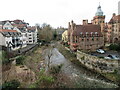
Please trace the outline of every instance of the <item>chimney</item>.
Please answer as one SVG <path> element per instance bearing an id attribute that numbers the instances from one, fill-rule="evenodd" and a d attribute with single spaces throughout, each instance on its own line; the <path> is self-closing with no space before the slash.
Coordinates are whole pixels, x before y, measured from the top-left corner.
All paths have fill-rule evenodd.
<path id="1" fill-rule="evenodd" d="M 71 27 L 70 22 L 68 22 L 68 27 L 70 30 Z"/>
<path id="2" fill-rule="evenodd" d="M 74 23 L 72 19 L 71 24 L 71 28 L 73 31 L 74 27 Z"/>
<path id="3" fill-rule="evenodd" d="M 88 24 L 88 20 L 86 19 L 87 20 L 83 20 L 83 25 L 87 25 Z"/>

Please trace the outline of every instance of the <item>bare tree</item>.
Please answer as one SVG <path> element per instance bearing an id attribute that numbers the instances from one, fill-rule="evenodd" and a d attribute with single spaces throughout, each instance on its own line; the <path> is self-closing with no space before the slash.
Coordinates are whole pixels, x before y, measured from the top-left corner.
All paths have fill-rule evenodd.
<path id="1" fill-rule="evenodd" d="M 43 26 L 39 28 L 38 31 L 38 36 L 40 40 L 44 40 L 48 42 L 53 39 L 53 29 L 52 31 L 53 28 L 48 24 L 45 23 L 41 25 Z"/>
<path id="2" fill-rule="evenodd" d="M 52 53 L 52 48 L 50 48 L 48 55 L 48 69 L 50 67 L 51 61 L 52 60 L 50 60 L 53 54 Z"/>

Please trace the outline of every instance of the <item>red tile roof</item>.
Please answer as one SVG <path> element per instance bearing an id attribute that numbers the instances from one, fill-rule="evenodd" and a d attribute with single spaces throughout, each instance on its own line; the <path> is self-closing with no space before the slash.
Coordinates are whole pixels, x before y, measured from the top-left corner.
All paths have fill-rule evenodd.
<path id="1" fill-rule="evenodd" d="M 12 30 L 6 29 L 0 29 L 0 32 L 18 32 L 16 30 Z"/>

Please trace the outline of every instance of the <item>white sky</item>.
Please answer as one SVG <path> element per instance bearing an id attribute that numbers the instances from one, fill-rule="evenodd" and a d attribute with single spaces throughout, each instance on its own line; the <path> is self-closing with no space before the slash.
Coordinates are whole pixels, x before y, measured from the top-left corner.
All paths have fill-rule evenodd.
<path id="1" fill-rule="evenodd" d="M 95 14 L 97 10 L 99 3 L 99 1 L 102 9 L 102 10 L 106 16 L 106 21 L 110 21 L 109 20 L 112 16 L 113 13 L 118 13 L 118 1 L 120 1 L 120 0 L 0 0 L 0 6 L 1 10 L 0 17 L 0 21 L 7 20 L 12 20 L 17 19 L 26 20 L 24 21 L 30 23 L 30 25 L 34 25 L 37 23 L 41 24 L 43 23 L 47 23 L 51 25 L 51 26 L 56 28 L 57 27 L 61 26 L 66 27 L 68 27 L 68 21 L 69 23 L 72 19 L 75 23 L 80 24 L 81 24 L 83 19 L 88 19 L 90 23 L 91 21 L 91 20 Z"/>

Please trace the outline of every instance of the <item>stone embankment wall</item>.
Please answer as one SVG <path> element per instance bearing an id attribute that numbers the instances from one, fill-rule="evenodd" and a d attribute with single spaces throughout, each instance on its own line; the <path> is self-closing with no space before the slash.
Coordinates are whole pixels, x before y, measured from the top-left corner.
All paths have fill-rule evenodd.
<path id="1" fill-rule="evenodd" d="M 118 70 L 118 60 L 108 60 L 96 57 L 97 56 L 92 56 L 90 55 L 77 50 L 77 59 L 84 65 L 88 68 L 96 71 L 100 73 L 105 73 L 110 72 L 108 73 L 113 72 L 115 72 L 113 71 Z"/>

